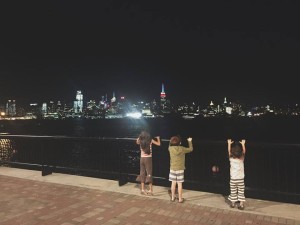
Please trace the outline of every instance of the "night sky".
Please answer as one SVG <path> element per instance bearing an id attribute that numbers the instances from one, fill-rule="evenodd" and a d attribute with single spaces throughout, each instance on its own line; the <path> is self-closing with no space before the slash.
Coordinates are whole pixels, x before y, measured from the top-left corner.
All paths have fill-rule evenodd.
<path id="1" fill-rule="evenodd" d="M 200 104 L 209 104 L 210 100 L 221 103 L 226 96 L 228 100 L 246 103 L 300 103 L 300 93 L 297 80 L 300 74 L 300 60 L 299 1 L 190 1 L 129 1 L 114 1 L 110 0 L 88 1 L 61 1 L 6 1 L 0 5 L 0 77 L 0 104 L 14 98 L 18 102 L 48 101 L 52 100 L 73 101 L 77 90 L 82 90 L 85 100 L 94 99 L 99 100 L 102 95 L 108 94 L 109 99 L 114 91 L 117 97 L 121 95 L 133 100 L 158 100 L 163 82 L 167 96 L 172 102 L 196 102 Z"/>

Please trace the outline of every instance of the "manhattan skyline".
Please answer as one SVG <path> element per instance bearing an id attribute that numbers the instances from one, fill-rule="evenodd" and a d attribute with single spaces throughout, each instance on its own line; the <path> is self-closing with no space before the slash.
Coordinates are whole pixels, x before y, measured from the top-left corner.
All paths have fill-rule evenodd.
<path id="1" fill-rule="evenodd" d="M 0 90 L 0 102 L 4 102 L 8 99 L 14 99 L 18 102 L 61 100 L 73 100 L 75 91 L 82 90 L 87 101 L 91 99 L 98 99 L 105 94 L 123 96 L 135 100 L 157 100 L 163 83 L 167 96 L 173 102 L 193 101 L 203 104 L 215 99 L 219 100 L 228 99 L 252 104 L 268 103 L 299 104 L 300 95 L 297 85 L 297 77 L 300 72 L 297 58 L 300 48 L 300 32 L 296 29 L 298 18 L 296 2 L 264 1 L 240 2 L 204 1 L 182 5 L 172 2 L 153 1 L 149 2 L 111 1 L 104 0 L 100 2 L 62 1 L 5 3 L 1 9 L 2 30 L 0 40 L 0 73 L 1 77 Z"/>

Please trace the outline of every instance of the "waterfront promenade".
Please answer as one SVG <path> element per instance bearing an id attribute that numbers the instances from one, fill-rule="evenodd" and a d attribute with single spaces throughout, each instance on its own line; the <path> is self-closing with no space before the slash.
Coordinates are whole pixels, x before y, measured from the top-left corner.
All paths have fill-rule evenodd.
<path id="1" fill-rule="evenodd" d="M 230 208 L 225 201 L 225 196 L 204 192 L 184 190 L 184 196 L 186 200 L 185 203 L 171 202 L 168 195 L 168 188 L 154 186 L 154 196 L 144 196 L 140 195 L 138 184 L 130 183 L 119 186 L 117 181 L 55 173 L 47 176 L 41 176 L 41 171 L 28 170 L 4 167 L 0 167 L 0 224 L 7 225 L 59 224 L 63 225 L 88 224 L 155 224 L 193 224 L 236 225 L 250 224 L 261 225 L 287 224 L 300 225 L 300 205 L 252 199 L 247 198 L 245 211 Z"/>

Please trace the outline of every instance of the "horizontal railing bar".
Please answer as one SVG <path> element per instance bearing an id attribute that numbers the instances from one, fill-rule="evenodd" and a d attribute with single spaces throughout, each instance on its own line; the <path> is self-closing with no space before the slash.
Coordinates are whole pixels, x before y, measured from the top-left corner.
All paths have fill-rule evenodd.
<path id="1" fill-rule="evenodd" d="M 79 141 L 88 140 L 86 141 L 93 140 L 131 140 L 135 142 L 136 138 L 124 137 L 83 137 L 69 136 L 65 136 L 37 135 L 8 135 L 4 134 L 6 135 L 0 135 L 0 139 L 11 139 L 18 138 L 39 139 L 45 139 L 72 140 L 81 140 Z M 283 143 L 279 142 L 277 143 L 271 142 L 273 143 L 267 142 L 262 142 L 256 141 L 252 142 L 248 141 L 248 144 L 251 143 L 251 145 L 256 146 L 273 146 L 280 147 L 289 146 L 300 147 L 300 143 Z M 207 140 L 193 139 L 193 142 L 208 144 L 213 144 L 211 143 L 218 144 L 222 144 L 222 143 L 226 144 L 227 142 L 223 140 Z M 161 139 L 162 142 L 169 142 L 169 139 Z"/>

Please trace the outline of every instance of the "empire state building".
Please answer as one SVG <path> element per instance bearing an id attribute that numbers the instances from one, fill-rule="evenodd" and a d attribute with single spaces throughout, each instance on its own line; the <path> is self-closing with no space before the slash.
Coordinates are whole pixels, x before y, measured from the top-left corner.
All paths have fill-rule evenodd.
<path id="1" fill-rule="evenodd" d="M 160 104 L 162 109 L 164 109 L 166 105 L 166 95 L 164 89 L 164 84 L 162 84 L 162 89 L 160 95 Z"/>

